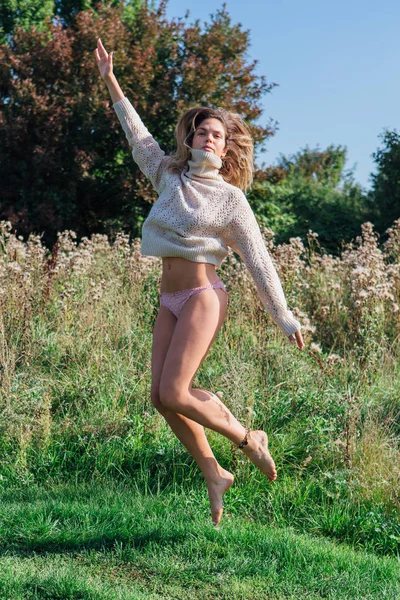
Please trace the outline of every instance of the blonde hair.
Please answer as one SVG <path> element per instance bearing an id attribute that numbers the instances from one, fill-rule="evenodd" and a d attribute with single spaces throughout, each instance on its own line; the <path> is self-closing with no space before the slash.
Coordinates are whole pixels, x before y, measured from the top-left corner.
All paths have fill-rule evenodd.
<path id="1" fill-rule="evenodd" d="M 195 131 L 205 119 L 214 118 L 221 122 L 225 130 L 226 146 L 226 156 L 222 159 L 223 163 L 220 172 L 225 181 L 243 190 L 247 190 L 251 185 L 253 178 L 253 162 L 254 144 L 248 128 L 243 119 L 237 114 L 220 108 L 216 109 L 205 107 L 197 107 L 187 110 L 180 119 L 176 127 L 177 150 L 171 157 L 169 169 L 174 172 L 181 172 L 186 166 L 190 157 L 190 152 Z"/>

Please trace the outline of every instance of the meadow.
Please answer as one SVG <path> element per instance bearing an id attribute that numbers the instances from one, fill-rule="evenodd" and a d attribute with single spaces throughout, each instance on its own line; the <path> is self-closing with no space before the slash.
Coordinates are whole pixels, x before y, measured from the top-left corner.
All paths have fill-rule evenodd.
<path id="1" fill-rule="evenodd" d="M 223 521 L 218 530 L 211 526 L 205 489 L 198 469 L 149 402 L 151 334 L 158 307 L 159 261 L 140 256 L 140 242 L 120 233 L 112 241 L 99 234 L 77 241 L 73 231 L 62 232 L 50 253 L 35 234 L 24 242 L 5 221 L 0 224 L 0 450 L 0 598 L 206 598 L 254 599 L 329 598 L 342 599 L 396 598 L 400 596 L 400 446 L 400 378 L 399 355 L 400 313 L 400 219 L 388 231 L 385 244 L 380 246 L 371 224 L 363 224 L 362 235 L 335 257 L 320 248 L 317 234 L 309 232 L 307 245 L 297 238 L 276 247 L 271 230 L 263 231 L 284 287 L 289 304 L 302 323 L 307 350 L 301 351 L 290 345 L 265 313 L 244 265 L 232 254 L 219 271 L 230 295 L 228 318 L 194 383 L 221 395 L 233 413 L 250 428 L 267 430 L 279 478 L 271 485 L 226 440 L 210 432 L 210 439 L 221 464 L 235 473 L 236 483 L 226 496 Z"/>

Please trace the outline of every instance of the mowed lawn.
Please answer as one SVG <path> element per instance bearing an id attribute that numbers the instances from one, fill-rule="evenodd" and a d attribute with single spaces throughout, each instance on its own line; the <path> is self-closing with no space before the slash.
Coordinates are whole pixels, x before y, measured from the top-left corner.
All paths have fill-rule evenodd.
<path id="1" fill-rule="evenodd" d="M 229 498 L 222 525 L 217 530 L 210 523 L 204 489 L 169 490 L 147 495 L 130 485 L 111 483 L 53 486 L 48 489 L 27 486 L 0 492 L 0 598 L 12 600 L 33 599 L 163 599 L 292 600 L 315 599 L 356 600 L 382 599 L 395 600 L 400 598 L 400 563 L 395 557 L 374 555 L 321 537 L 295 533 L 291 528 L 282 529 L 262 524 L 243 515 L 229 513 Z M 261 489 L 259 503 L 264 503 Z"/>

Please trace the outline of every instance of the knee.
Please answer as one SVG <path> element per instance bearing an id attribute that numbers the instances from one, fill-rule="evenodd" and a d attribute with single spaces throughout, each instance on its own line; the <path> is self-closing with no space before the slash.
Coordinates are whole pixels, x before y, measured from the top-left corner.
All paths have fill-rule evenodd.
<path id="1" fill-rule="evenodd" d="M 183 406 L 184 402 L 184 395 L 181 386 L 177 385 L 176 382 L 170 381 L 162 381 L 159 390 L 159 397 L 161 405 L 166 408 L 175 412 L 179 412 L 179 409 Z"/>
<path id="2" fill-rule="evenodd" d="M 161 402 L 159 390 L 159 386 L 155 387 L 154 385 L 151 390 L 151 401 L 156 410 L 162 414 L 165 409 L 165 408 Z"/>

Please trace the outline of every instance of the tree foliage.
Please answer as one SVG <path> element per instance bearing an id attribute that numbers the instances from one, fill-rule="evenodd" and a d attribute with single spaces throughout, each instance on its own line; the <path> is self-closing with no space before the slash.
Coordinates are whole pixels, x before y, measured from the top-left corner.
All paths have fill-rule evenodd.
<path id="1" fill-rule="evenodd" d="M 25 31 L 35 25 L 39 29 L 43 28 L 46 20 L 54 15 L 55 5 L 55 0 L 1 0 L 0 5 L 0 42 L 7 43 L 16 28 L 21 26 Z"/>
<path id="2" fill-rule="evenodd" d="M 256 182 L 250 196 L 253 208 L 264 223 L 275 231 L 278 242 L 286 241 L 291 237 L 298 236 L 305 238 L 309 230 L 318 233 L 321 245 L 333 253 L 338 252 L 343 241 L 349 241 L 360 233 L 361 224 L 369 218 L 367 198 L 360 185 L 354 181 L 352 173 L 345 171 L 346 155 L 346 148 L 331 145 L 325 150 L 304 148 L 291 157 L 281 156 L 275 168 L 270 168 L 263 172 L 258 172 Z"/>
<path id="3" fill-rule="evenodd" d="M 395 130 L 391 131 L 387 130 L 380 136 L 383 142 L 383 146 L 372 155 L 377 166 L 377 172 L 372 175 L 373 186 L 370 198 L 372 203 L 373 219 L 378 230 L 382 232 L 392 225 L 393 222 L 400 217 L 400 134 Z"/>
<path id="4" fill-rule="evenodd" d="M 58 17 L 64 25 L 73 23 L 75 17 L 79 12 L 90 9 L 96 11 L 99 4 L 99 0 L 1 0 L 0 5 L 0 42 L 5 43 L 12 42 L 12 37 L 15 29 L 21 26 L 23 30 L 28 30 L 33 26 L 40 30 L 46 29 L 46 19 L 51 18 Z M 122 6 L 122 18 L 127 21 L 131 20 L 135 15 L 139 7 L 143 5 L 144 0 L 106 0 L 103 4 L 113 7 Z"/>
<path id="5" fill-rule="evenodd" d="M 132 161 L 127 144 L 108 97 L 108 93 L 98 74 L 93 53 L 97 37 L 101 37 L 106 47 L 115 51 L 114 65 L 120 84 L 161 146 L 169 153 L 174 147 L 174 127 L 182 111 L 195 104 L 221 106 L 239 112 L 249 123 L 257 143 L 262 143 L 272 132 L 272 127 L 254 124 L 261 115 L 260 99 L 274 86 L 255 74 L 256 62 L 247 61 L 249 35 L 238 25 L 233 25 L 225 8 L 217 12 L 208 23 L 188 23 L 187 19 L 167 20 L 164 3 L 154 10 L 142 5 L 133 18 L 127 18 L 121 3 L 115 7 L 103 3 L 92 9 L 78 12 L 70 25 L 56 20 L 47 21 L 45 30 L 16 28 L 11 45 L 0 45 L 0 218 L 8 218 L 20 232 L 45 231 L 50 242 L 59 229 L 74 229 L 81 235 L 97 232 L 111 232 L 122 228 L 137 234 L 139 225 L 148 211 L 148 202 L 154 199 L 153 192 Z"/>
<path id="6" fill-rule="evenodd" d="M 278 161 L 278 167 L 282 168 L 290 178 L 294 178 L 298 177 L 303 179 L 307 182 L 315 181 L 328 183 L 333 187 L 337 187 L 342 179 L 344 174 L 344 168 L 346 161 L 347 149 L 344 147 L 331 145 L 325 150 L 306 148 L 289 157 L 282 155 Z"/>
<path id="7" fill-rule="evenodd" d="M 76 16 L 79 12 L 91 9 L 92 11 L 97 12 L 100 4 L 115 8 L 120 7 L 121 9 L 121 18 L 126 21 L 131 20 L 136 14 L 139 8 L 145 4 L 145 0 L 106 0 L 100 3 L 99 0 L 54 0 L 55 8 L 55 16 L 58 16 L 65 25 L 72 24 Z"/>

